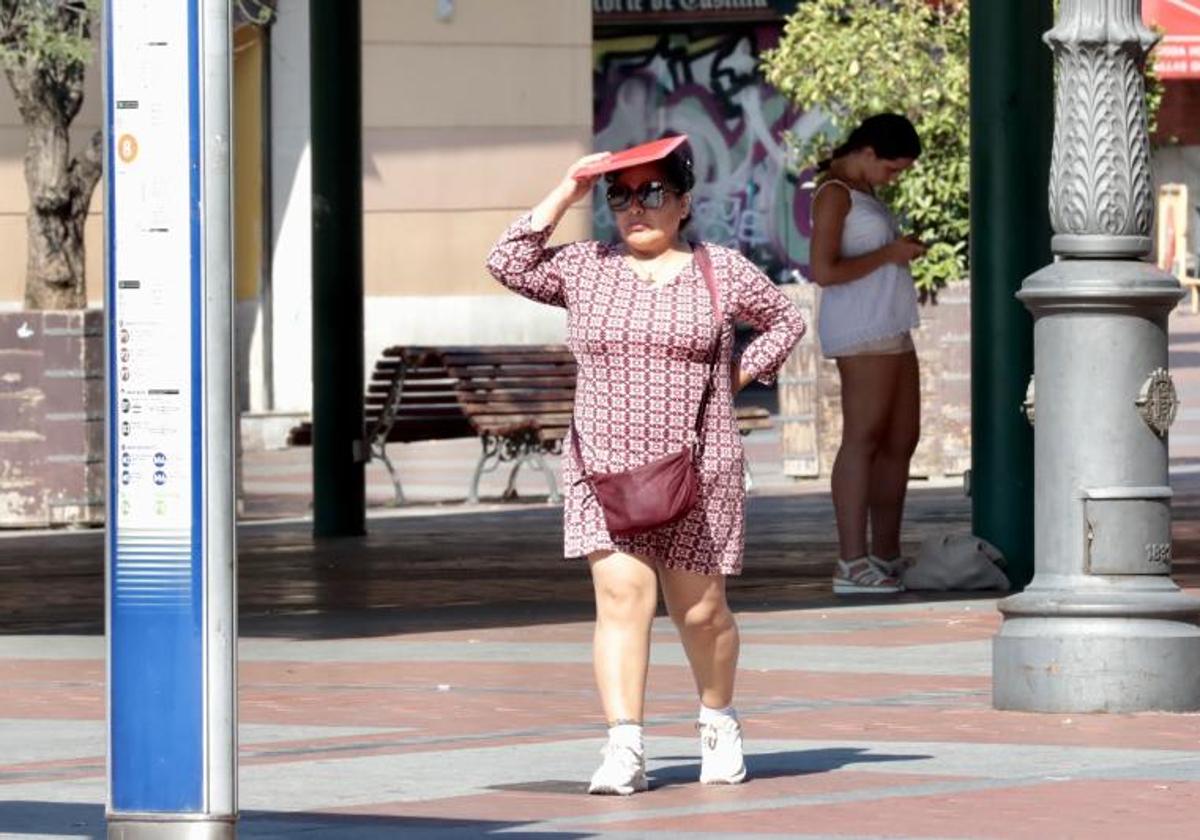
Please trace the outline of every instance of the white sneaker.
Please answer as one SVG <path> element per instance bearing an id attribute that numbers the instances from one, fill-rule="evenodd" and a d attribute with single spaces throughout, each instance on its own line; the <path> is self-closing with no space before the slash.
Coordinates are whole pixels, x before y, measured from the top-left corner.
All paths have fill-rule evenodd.
<path id="1" fill-rule="evenodd" d="M 631 748 L 609 742 L 602 750 L 603 762 L 593 775 L 588 790 L 588 794 L 615 795 L 628 795 L 648 789 L 644 756 Z"/>
<path id="2" fill-rule="evenodd" d="M 746 768 L 744 763 L 741 725 L 736 716 L 729 715 L 712 722 L 697 722 L 697 728 L 700 734 L 701 754 L 701 764 L 700 783 L 705 784 L 740 784 L 746 777 Z"/>
<path id="3" fill-rule="evenodd" d="M 864 556 L 852 561 L 838 560 L 832 583 L 833 592 L 840 595 L 853 594 L 892 594 L 904 591 L 903 583 L 882 571 L 870 557 Z"/>

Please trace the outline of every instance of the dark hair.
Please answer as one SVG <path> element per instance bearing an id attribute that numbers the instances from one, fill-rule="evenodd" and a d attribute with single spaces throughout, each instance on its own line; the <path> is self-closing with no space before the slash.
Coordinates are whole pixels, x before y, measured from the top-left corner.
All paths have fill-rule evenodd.
<path id="1" fill-rule="evenodd" d="M 682 193 L 687 193 L 691 191 L 695 183 L 695 177 L 693 171 L 693 162 L 690 154 L 685 145 L 671 152 L 662 162 L 665 181 L 671 186 L 677 189 Z"/>
<path id="2" fill-rule="evenodd" d="M 691 191 L 695 183 L 695 177 L 693 171 L 693 162 L 688 144 L 684 143 L 656 163 L 661 168 L 664 182 L 682 195 Z M 607 182 L 611 184 L 615 182 L 621 170 L 617 170 L 606 175 Z M 690 210 L 688 215 L 680 221 L 680 229 L 686 226 L 693 216 Z"/>
<path id="3" fill-rule="evenodd" d="M 833 161 L 852 153 L 867 148 L 873 149 L 877 157 L 888 160 L 919 157 L 922 151 L 920 139 L 911 121 L 903 115 L 891 113 L 883 113 L 866 118 L 855 128 L 844 142 L 833 150 L 831 157 L 821 162 L 818 168 L 822 171 L 827 170 Z"/>

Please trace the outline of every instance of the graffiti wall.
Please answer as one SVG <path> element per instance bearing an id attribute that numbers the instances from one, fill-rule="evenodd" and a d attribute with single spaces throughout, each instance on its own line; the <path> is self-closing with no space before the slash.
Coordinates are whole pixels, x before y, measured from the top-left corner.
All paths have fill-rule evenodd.
<path id="1" fill-rule="evenodd" d="M 808 263 L 810 189 L 803 186 L 809 176 L 789 176 L 783 134 L 788 130 L 802 136 L 821 127 L 819 117 L 797 114 L 757 73 L 758 54 L 777 43 L 778 25 L 757 26 L 693 32 L 605 37 L 598 33 L 594 43 L 595 149 L 615 150 L 667 134 L 689 134 L 697 179 L 693 233 L 704 239 L 739 249 L 778 282 L 787 282 Z M 598 194 L 594 222 L 596 238 L 616 237 L 612 216 Z"/>

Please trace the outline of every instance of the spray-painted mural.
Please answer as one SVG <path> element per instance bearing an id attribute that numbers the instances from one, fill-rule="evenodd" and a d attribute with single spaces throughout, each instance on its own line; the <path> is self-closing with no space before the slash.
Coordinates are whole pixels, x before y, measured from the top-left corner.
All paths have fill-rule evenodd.
<path id="1" fill-rule="evenodd" d="M 795 279 L 792 271 L 808 265 L 810 190 L 800 186 L 807 177 L 788 176 L 783 133 L 788 130 L 802 136 L 821 127 L 817 115 L 798 115 L 757 73 L 758 55 L 777 41 L 779 28 L 767 25 L 709 37 L 677 34 L 599 38 L 595 41 L 595 148 L 615 150 L 667 134 L 689 134 L 697 179 L 693 233 L 706 240 L 738 248 L 778 282 Z M 599 240 L 616 236 L 613 220 L 599 194 L 595 203 L 594 232 Z"/>

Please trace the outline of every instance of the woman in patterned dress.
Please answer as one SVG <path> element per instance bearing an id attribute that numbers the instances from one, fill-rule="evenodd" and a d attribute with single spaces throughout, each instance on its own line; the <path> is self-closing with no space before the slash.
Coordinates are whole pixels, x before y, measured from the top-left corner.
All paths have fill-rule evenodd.
<path id="1" fill-rule="evenodd" d="M 832 584 L 836 594 L 895 593 L 903 588 L 899 578 L 906 565 L 900 555 L 900 531 L 910 463 L 920 432 L 920 396 L 918 363 L 910 331 L 919 325 L 917 297 L 908 263 L 925 253 L 924 244 L 902 235 L 894 215 L 874 194 L 911 166 L 922 150 L 918 135 L 907 117 L 884 113 L 865 119 L 822 166 L 824 174 L 813 197 L 810 272 L 821 289 L 818 328 L 823 354 L 836 360 L 841 384 L 843 432 L 831 479 L 841 549 Z M 872 535 L 868 551 L 868 521 Z"/>
<path id="2" fill-rule="evenodd" d="M 589 195 L 599 176 L 581 174 L 608 154 L 582 157 L 540 203 L 513 223 L 490 252 L 488 269 L 502 284 L 525 297 L 568 310 L 568 344 L 577 360 L 575 426 L 585 466 L 569 453 L 563 458 L 565 556 L 588 558 L 595 591 L 594 669 L 610 733 L 600 764 L 588 792 L 625 795 L 647 789 L 642 726 L 651 629 L 660 584 L 667 609 L 680 634 L 700 697 L 701 783 L 736 784 L 745 778 L 740 724 L 732 704 L 740 635 L 725 598 L 725 575 L 740 574 L 744 531 L 743 453 L 733 409 L 733 394 L 757 378 L 768 384 L 806 328 L 797 310 L 753 264 L 732 249 L 707 245 L 722 313 L 718 324 L 706 282 L 681 231 L 692 212 L 690 160 L 678 149 L 664 159 L 608 173 L 607 199 L 622 239 L 616 245 L 587 240 L 550 248 L 546 241 L 569 207 Z M 612 537 L 584 474 L 625 471 L 674 452 L 690 440 L 716 341 L 719 353 L 697 466 L 701 484 L 700 502 L 676 523 L 628 538 Z M 759 331 L 737 360 L 732 357 L 735 320 Z"/>

